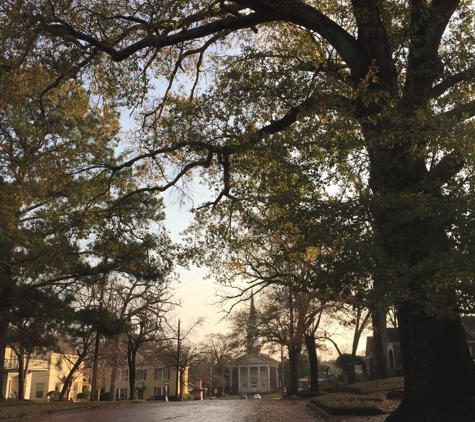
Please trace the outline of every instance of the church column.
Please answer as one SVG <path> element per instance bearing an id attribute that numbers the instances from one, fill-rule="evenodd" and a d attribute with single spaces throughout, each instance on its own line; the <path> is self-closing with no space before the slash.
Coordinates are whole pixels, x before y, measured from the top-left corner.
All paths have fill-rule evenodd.
<path id="1" fill-rule="evenodd" d="M 258 377 L 258 383 L 257 392 L 260 392 L 262 390 L 261 379 L 261 367 L 259 366 L 257 367 Z"/>
<path id="2" fill-rule="evenodd" d="M 247 391 L 250 392 L 251 392 L 251 387 L 250 383 L 251 384 L 250 372 L 250 368 L 251 367 L 247 366 Z"/>
<path id="3" fill-rule="evenodd" d="M 271 380 L 270 369 L 270 365 L 268 362 L 267 367 L 267 391 L 270 392 L 271 392 Z"/>
<path id="4" fill-rule="evenodd" d="M 241 387 L 242 389 L 241 382 L 241 367 L 238 365 L 238 393 L 241 392 Z"/>

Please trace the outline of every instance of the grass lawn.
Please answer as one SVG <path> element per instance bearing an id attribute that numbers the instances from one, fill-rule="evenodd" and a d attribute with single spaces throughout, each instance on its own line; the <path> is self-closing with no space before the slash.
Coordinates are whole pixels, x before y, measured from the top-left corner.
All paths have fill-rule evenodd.
<path id="1" fill-rule="evenodd" d="M 328 413 L 335 415 L 365 415 L 383 414 L 391 413 L 400 405 L 401 398 L 391 399 L 386 398 L 389 391 L 402 391 L 404 382 L 402 377 L 381 380 L 364 382 L 351 385 L 341 386 L 329 386 L 322 389 L 323 395 L 316 397 L 310 401 L 310 405 L 318 408 Z"/>
<path id="2" fill-rule="evenodd" d="M 27 400 L 22 401 L 16 400 L 0 400 L 0 420 L 27 417 L 25 416 L 44 415 L 59 412 L 64 412 L 97 406 L 97 403 L 55 402 L 35 402 Z"/>

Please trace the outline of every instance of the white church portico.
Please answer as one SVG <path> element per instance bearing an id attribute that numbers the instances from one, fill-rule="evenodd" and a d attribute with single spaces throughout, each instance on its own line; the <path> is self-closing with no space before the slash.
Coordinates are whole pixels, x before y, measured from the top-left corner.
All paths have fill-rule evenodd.
<path id="1" fill-rule="evenodd" d="M 232 393 L 271 393 L 280 387 L 277 369 L 279 365 L 278 361 L 264 354 L 261 354 L 258 331 L 256 327 L 256 311 L 254 303 L 254 298 L 252 295 L 251 302 L 249 320 L 249 325 L 247 331 L 247 353 L 234 361 L 235 365 L 231 372 L 230 389 Z"/>
<path id="2" fill-rule="evenodd" d="M 278 361 L 264 355 L 251 355 L 247 354 L 236 359 L 237 373 L 238 377 L 237 384 L 239 393 L 270 393 L 278 386 L 277 373 Z"/>

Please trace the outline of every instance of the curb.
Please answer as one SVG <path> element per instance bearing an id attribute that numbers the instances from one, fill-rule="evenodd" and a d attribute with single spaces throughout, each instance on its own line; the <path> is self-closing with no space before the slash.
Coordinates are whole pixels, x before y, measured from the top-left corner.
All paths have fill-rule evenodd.
<path id="1" fill-rule="evenodd" d="M 308 402 L 306 406 L 309 411 L 316 416 L 322 420 L 326 422 L 330 422 L 334 419 L 333 418 L 332 416 L 321 409 L 314 405 L 310 402 Z"/>

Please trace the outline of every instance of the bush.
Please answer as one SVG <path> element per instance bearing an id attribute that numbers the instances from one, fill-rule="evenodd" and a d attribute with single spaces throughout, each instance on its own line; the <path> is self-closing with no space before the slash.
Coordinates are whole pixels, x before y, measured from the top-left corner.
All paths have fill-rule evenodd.
<path id="1" fill-rule="evenodd" d="M 76 395 L 76 399 L 77 399 L 84 402 L 89 400 L 90 396 L 90 392 L 86 390 L 84 390 Z"/>
<path id="2" fill-rule="evenodd" d="M 109 401 L 110 399 L 110 392 L 106 392 L 101 390 L 100 395 L 100 401 Z"/>
<path id="3" fill-rule="evenodd" d="M 333 415 L 378 415 L 384 412 L 378 407 L 374 405 L 356 400 L 352 402 L 343 402 L 331 397 L 331 395 L 326 395 L 324 396 L 320 396 L 316 398 L 311 399 L 311 403 L 320 408 Z"/>
<path id="4" fill-rule="evenodd" d="M 298 391 L 296 395 L 299 397 L 309 398 L 319 396 L 321 393 L 318 391 L 313 390 L 309 389 L 304 389 L 306 390 L 302 390 Z"/>
<path id="5" fill-rule="evenodd" d="M 368 374 L 366 373 L 357 373 L 356 376 L 356 383 L 368 381 Z"/>
<path id="6" fill-rule="evenodd" d="M 60 396 L 59 391 L 58 391 L 54 390 L 56 391 L 51 391 L 47 393 L 47 400 L 50 402 L 54 401 L 58 401 Z"/>

